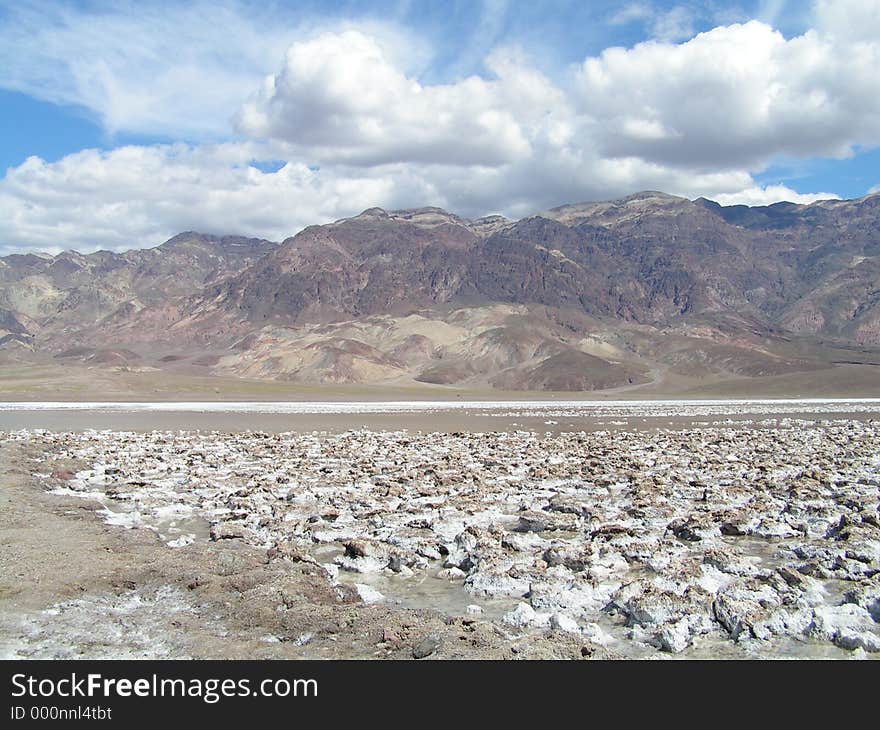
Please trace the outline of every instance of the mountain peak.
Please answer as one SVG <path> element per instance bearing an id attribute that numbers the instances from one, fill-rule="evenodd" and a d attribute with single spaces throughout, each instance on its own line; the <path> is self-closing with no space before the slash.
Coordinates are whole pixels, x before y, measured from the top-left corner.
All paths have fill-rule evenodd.
<path id="1" fill-rule="evenodd" d="M 648 190 L 646 191 L 641 191 L 619 199 L 605 202 L 612 202 L 623 203 L 645 201 L 653 200 L 658 201 L 686 201 L 687 199 L 660 191 Z"/>
<path id="2" fill-rule="evenodd" d="M 353 218 L 388 218 L 389 216 L 387 211 L 380 207 L 372 207 L 363 211 Z"/>
<path id="3" fill-rule="evenodd" d="M 445 224 L 459 225 L 467 227 L 468 222 L 456 215 L 438 207 L 423 207 L 412 209 L 396 210 L 391 213 L 392 217 L 397 220 L 402 220 L 418 226 L 430 228 Z"/>
<path id="4" fill-rule="evenodd" d="M 417 208 L 388 211 L 379 207 L 374 207 L 367 209 L 355 216 L 338 220 L 331 225 L 336 225 L 358 221 L 375 221 L 402 222 L 411 224 L 421 228 L 433 228 L 443 225 L 455 225 L 470 229 L 470 222 L 441 208 L 433 206 L 426 206 Z"/>
<path id="5" fill-rule="evenodd" d="M 688 199 L 657 191 L 643 191 L 620 198 L 602 201 L 574 203 L 556 207 L 537 215 L 569 225 L 593 218 L 598 222 L 604 217 L 618 221 L 629 216 L 640 215 L 649 212 L 665 211 L 693 205 Z"/>

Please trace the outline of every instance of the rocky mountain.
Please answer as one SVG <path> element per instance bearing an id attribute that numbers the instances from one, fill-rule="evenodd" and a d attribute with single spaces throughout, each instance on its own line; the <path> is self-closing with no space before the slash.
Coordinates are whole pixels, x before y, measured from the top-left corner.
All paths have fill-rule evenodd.
<path id="1" fill-rule="evenodd" d="M 95 327 L 98 332 L 105 322 L 129 318 L 146 307 L 156 306 L 180 296 L 189 295 L 205 286 L 241 271 L 274 248 L 275 244 L 264 240 L 230 236 L 220 237 L 188 232 L 177 235 L 156 248 L 133 250 L 123 253 L 100 251 L 85 255 L 70 250 L 54 256 L 43 254 L 15 254 L 0 258 L 0 339 L 31 347 L 66 350 L 77 345 L 72 332 Z"/>
<path id="2" fill-rule="evenodd" d="M 355 217 L 308 228 L 276 246 L 266 241 L 182 234 L 154 249 L 124 253 L 7 256 L 0 260 L 0 348 L 23 348 L 58 360 L 316 383 L 410 383 L 537 390 L 631 389 L 662 380 L 713 378 L 765 378 L 880 362 L 880 194 L 854 200 L 746 208 L 647 192 L 612 201 L 566 205 L 515 222 L 496 216 L 470 221 L 434 207 L 395 212 L 372 208 Z"/>

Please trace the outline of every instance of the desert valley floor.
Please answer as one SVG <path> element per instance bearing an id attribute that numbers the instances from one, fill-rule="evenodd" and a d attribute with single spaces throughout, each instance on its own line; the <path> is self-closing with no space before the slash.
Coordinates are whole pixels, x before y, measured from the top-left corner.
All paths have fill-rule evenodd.
<path id="1" fill-rule="evenodd" d="M 880 399 L 633 401 L 445 401 L 298 403 L 1 403 L 0 433 L 0 655 L 5 657 L 388 658 L 877 658 L 880 652 Z"/>

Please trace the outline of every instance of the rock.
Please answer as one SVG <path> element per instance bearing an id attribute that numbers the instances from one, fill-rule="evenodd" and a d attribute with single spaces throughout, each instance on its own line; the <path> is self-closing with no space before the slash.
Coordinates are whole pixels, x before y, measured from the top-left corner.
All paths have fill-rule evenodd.
<path id="1" fill-rule="evenodd" d="M 554 546 L 544 551 L 542 558 L 550 567 L 563 566 L 574 572 L 581 572 L 587 570 L 590 564 L 590 558 L 584 551 L 576 552 L 569 548 L 565 548 L 558 546 Z"/>
<path id="2" fill-rule="evenodd" d="M 755 622 L 755 634 L 759 636 L 770 634 L 782 636 L 801 636 L 807 633 L 813 620 L 813 611 L 808 605 L 799 607 L 789 608 L 782 607 L 771 613 L 766 619 Z"/>
<path id="3" fill-rule="evenodd" d="M 842 628 L 834 637 L 833 642 L 838 646 L 844 649 L 851 650 L 861 650 L 872 653 L 880 652 L 880 636 L 867 630 L 860 631 L 847 628 Z"/>
<path id="4" fill-rule="evenodd" d="M 582 632 L 576 620 L 565 614 L 555 613 L 550 618 L 550 627 L 556 630 L 568 633 L 580 634 Z"/>
<path id="5" fill-rule="evenodd" d="M 843 596 L 843 602 L 857 605 L 866 610 L 874 621 L 880 623 L 880 584 L 875 582 L 862 584 L 847 590 Z"/>
<path id="6" fill-rule="evenodd" d="M 591 516 L 593 511 L 589 505 L 571 496 L 558 494 L 553 496 L 545 509 L 548 511 L 570 514 L 588 518 Z"/>
<path id="7" fill-rule="evenodd" d="M 245 540 L 248 535 L 248 531 L 242 524 L 235 522 L 221 522 L 211 526 L 210 531 L 210 539 L 214 541 L 238 539 Z"/>
<path id="8" fill-rule="evenodd" d="M 779 574 L 788 585 L 792 587 L 797 588 L 804 584 L 804 576 L 798 572 L 782 565 L 777 571 Z"/>
<path id="9" fill-rule="evenodd" d="M 663 651 L 674 653 L 679 653 L 685 650 L 691 644 L 691 634 L 689 622 L 687 618 L 683 618 L 675 622 L 665 624 L 655 636 L 654 639 L 655 645 Z"/>
<path id="10" fill-rule="evenodd" d="M 751 530 L 749 534 L 764 539 L 776 539 L 796 537 L 801 534 L 783 521 L 765 517 L 760 520 L 758 525 Z"/>
<path id="11" fill-rule="evenodd" d="M 459 580 L 464 579 L 467 575 L 464 571 L 455 567 L 443 569 L 438 573 L 438 577 L 449 580 Z"/>
<path id="12" fill-rule="evenodd" d="M 529 626 L 535 620 L 537 615 L 535 611 L 530 605 L 520 602 L 515 609 L 509 612 L 503 616 L 502 621 L 507 624 L 518 628 Z"/>
<path id="13" fill-rule="evenodd" d="M 181 548 L 193 543 L 195 540 L 195 536 L 191 534 L 186 534 L 176 538 L 165 542 L 167 546 L 173 548 Z"/>
<path id="14" fill-rule="evenodd" d="M 353 604 L 364 603 L 357 589 L 354 585 L 346 584 L 336 584 L 335 589 L 341 602 L 347 604 Z"/>
<path id="15" fill-rule="evenodd" d="M 682 518 L 672 521 L 667 527 L 678 539 L 689 542 L 697 542 L 707 538 L 713 537 L 718 531 L 716 525 L 705 515 Z"/>
<path id="16" fill-rule="evenodd" d="M 443 557 L 441 553 L 435 546 L 419 546 L 416 550 L 417 554 L 429 560 L 439 560 Z"/>
<path id="17" fill-rule="evenodd" d="M 615 641 L 614 637 L 606 632 L 596 622 L 588 622 L 582 626 L 581 631 L 584 636 L 591 642 L 603 646 L 607 646 Z"/>
<path id="18" fill-rule="evenodd" d="M 429 634 L 413 646 L 412 653 L 413 658 L 418 659 L 426 658 L 439 650 L 442 645 L 442 640 L 440 636 L 436 634 Z"/>
<path id="19" fill-rule="evenodd" d="M 518 523 L 515 530 L 519 532 L 536 532 L 536 533 L 561 530 L 568 531 L 576 530 L 578 526 L 577 519 L 570 515 L 566 514 L 555 514 L 543 512 L 532 511 L 529 511 L 518 514 Z"/>
<path id="20" fill-rule="evenodd" d="M 293 563 L 302 562 L 317 565 L 317 561 L 301 547 L 289 541 L 285 541 L 277 543 L 272 547 L 267 550 L 267 561 L 271 561 L 279 559 L 286 559 Z"/>
<path id="21" fill-rule="evenodd" d="M 472 615 L 479 615 L 483 613 L 483 610 L 481 606 L 474 604 L 470 604 L 465 609 L 467 614 Z"/>
<path id="22" fill-rule="evenodd" d="M 384 602 L 385 596 L 380 592 L 367 584 L 356 583 L 354 586 L 358 596 L 365 604 L 369 605 Z"/>
<path id="23" fill-rule="evenodd" d="M 659 625 L 667 623 L 676 619 L 681 615 L 683 609 L 680 602 L 676 600 L 672 594 L 658 590 L 652 587 L 648 587 L 643 592 L 628 599 L 624 604 L 623 608 L 632 623 L 644 626 Z"/>
<path id="24" fill-rule="evenodd" d="M 380 557 L 386 557 L 387 551 L 384 547 L 376 545 L 365 540 L 356 539 L 346 541 L 342 544 L 345 550 L 345 556 L 351 558 L 376 557 L 378 552 Z"/>
<path id="25" fill-rule="evenodd" d="M 846 603 L 840 606 L 818 606 L 813 609 L 813 621 L 808 630 L 808 635 L 830 641 L 844 649 L 851 649 L 861 648 L 869 652 L 880 652 L 880 634 L 877 630 L 877 626 L 866 609 L 851 603 Z"/>
<path id="26" fill-rule="evenodd" d="M 523 553 L 529 553 L 540 550 L 544 546 L 549 543 L 546 539 L 535 533 L 514 533 L 506 533 L 501 541 L 501 546 L 505 549 Z"/>
<path id="27" fill-rule="evenodd" d="M 479 596 L 499 596 L 522 597 L 528 592 L 530 584 L 529 578 L 515 578 L 505 573 L 499 573 L 483 570 L 469 574 L 465 580 L 465 586 L 468 591 Z"/>
<path id="28" fill-rule="evenodd" d="M 766 622 L 772 612 L 779 607 L 781 600 L 773 589 L 757 579 L 753 578 L 743 583 L 731 586 L 720 592 L 712 603 L 712 616 L 727 632 L 734 641 L 751 636 L 760 639 L 768 639 L 771 635 L 771 626 Z"/>

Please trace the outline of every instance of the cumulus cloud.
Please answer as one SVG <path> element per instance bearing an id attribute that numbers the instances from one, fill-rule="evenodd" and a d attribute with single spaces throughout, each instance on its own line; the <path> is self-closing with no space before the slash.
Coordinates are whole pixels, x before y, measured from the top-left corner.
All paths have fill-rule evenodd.
<path id="1" fill-rule="evenodd" d="M 581 110 L 597 119 L 597 140 L 605 156 L 634 155 L 671 164 L 716 167 L 739 165 L 754 169 L 776 155 L 841 157 L 850 154 L 854 144 L 880 144 L 880 78 L 875 71 L 880 63 L 880 42 L 853 44 L 814 31 L 790 40 L 763 23 L 756 21 L 713 29 L 682 44 L 646 42 L 629 49 L 613 48 L 585 61 L 577 73 L 578 95 Z M 652 136 L 642 133 L 643 129 L 657 130 Z"/>
<path id="2" fill-rule="evenodd" d="M 260 93 L 239 114 L 239 129 L 251 136 L 279 139 L 294 143 L 322 161 L 342 160 L 367 165 L 404 161 L 475 165 L 498 165 L 531 153 L 517 106 L 536 105 L 539 113 L 565 102 L 560 93 L 534 71 L 521 72 L 510 60 L 495 54 L 488 61 L 489 68 L 501 77 L 494 83 L 475 76 L 454 84 L 425 86 L 408 77 L 391 62 L 378 42 L 362 33 L 353 31 L 326 35 L 291 46 L 280 74 L 268 77 Z M 515 90 L 523 94 L 523 99 L 512 99 Z"/>
<path id="3" fill-rule="evenodd" d="M 630 48 L 611 48 L 577 66 L 571 83 L 547 78 L 522 53 L 498 49 L 486 61 L 487 77 L 470 77 L 447 85 L 423 85 L 390 62 L 379 44 L 360 33 L 332 34 L 292 46 L 281 69 L 239 113 L 240 130 L 252 136 L 284 141 L 298 154 L 311 154 L 322 162 L 374 165 L 405 161 L 419 168 L 436 164 L 463 168 L 443 171 L 445 182 L 428 169 L 418 172 L 454 200 L 461 191 L 491 207 L 512 206 L 511 198 L 539 204 L 552 192 L 561 200 L 583 198 L 602 190 L 609 194 L 659 177 L 658 187 L 687 194 L 714 193 L 764 201 L 773 195 L 812 200 L 780 185 L 759 189 L 746 171 L 760 171 L 775 157 L 847 156 L 855 145 L 880 144 L 880 81 L 875 71 L 880 61 L 880 39 L 853 44 L 840 39 L 840 28 L 862 16 L 847 15 L 836 2 L 834 12 L 818 4 L 819 27 L 791 40 L 761 21 L 717 27 L 684 43 L 649 41 Z M 651 7 L 635 3 L 621 11 L 619 21 L 652 16 Z"/>
<path id="4" fill-rule="evenodd" d="M 117 250 L 157 245 L 183 229 L 222 234 L 236 233 L 280 240 L 311 224 L 329 222 L 379 204 L 392 209 L 434 204 L 472 217 L 493 211 L 517 218 L 560 203 L 572 185 L 579 186 L 587 198 L 614 196 L 636 189 L 664 187 L 672 192 L 693 194 L 693 190 L 738 190 L 753 183 L 745 171 L 697 176 L 632 160 L 584 162 L 583 158 L 558 154 L 539 170 L 525 161 L 517 165 L 464 167 L 455 165 L 392 163 L 377 166 L 313 165 L 290 161 L 274 172 L 261 171 L 258 161 L 277 158 L 284 148 L 253 143 L 230 143 L 214 145 L 183 145 L 124 146 L 110 151 L 84 150 L 51 163 L 32 156 L 0 180 L 0 255 L 23 249 L 50 251 L 72 248 L 85 252 L 103 248 Z"/>
<path id="5" fill-rule="evenodd" d="M 846 157 L 856 145 L 880 144 L 880 36 L 856 44 L 840 38 L 840 26 L 861 16 L 836 12 L 824 27 L 789 40 L 761 21 L 718 27 L 681 44 L 651 41 L 628 48 L 610 48 L 576 68 L 574 83 L 569 86 L 546 78 L 515 53 L 495 51 L 486 62 L 489 79 L 473 76 L 451 84 L 425 86 L 392 65 L 377 42 L 358 32 L 331 34 L 291 46 L 280 72 L 266 79 L 263 89 L 240 111 L 239 128 L 252 136 L 284 140 L 319 157 L 375 164 L 391 161 L 438 162 L 473 165 L 503 165 L 536 155 L 543 143 L 595 153 L 603 159 L 633 158 L 684 169 L 759 169 L 776 155 Z"/>
<path id="6" fill-rule="evenodd" d="M 713 199 L 722 205 L 733 205 L 766 206 L 777 202 L 784 201 L 802 204 L 808 204 L 820 200 L 838 199 L 841 197 L 833 193 L 817 193 L 801 194 L 783 185 L 770 185 L 762 187 L 757 186 L 733 193 L 723 193 L 716 195 Z"/>
<path id="7" fill-rule="evenodd" d="M 108 152 L 87 149 L 50 164 L 34 156 L 10 171 L 0 183 L 0 240 L 7 251 L 23 248 L 55 251 L 60 247 L 88 251 L 105 248 L 118 250 L 156 245 L 180 231 L 193 229 L 210 233 L 238 233 L 278 240 L 316 221 L 335 219 L 340 211 L 351 213 L 390 197 L 391 181 L 380 176 L 350 178 L 343 175 L 326 175 L 303 164 L 288 163 L 275 172 L 263 172 L 250 163 L 259 150 L 250 144 L 198 145 L 123 146 Z"/>
<path id="8" fill-rule="evenodd" d="M 237 131 L 246 141 L 222 144 L 168 145 L 81 152 L 52 163 L 34 158 L 11 170 L 0 183 L 0 242 L 21 247 L 74 246 L 84 248 L 153 244 L 182 229 L 248 233 L 280 240 L 307 224 L 336 219 L 374 205 L 390 208 L 435 204 L 469 216 L 498 212 L 517 218 L 565 202 L 609 198 L 643 189 L 657 189 L 689 197 L 706 196 L 724 203 L 808 202 L 834 193 L 800 193 L 781 185 L 758 186 L 753 176 L 779 157 L 845 156 L 880 142 L 880 34 L 872 32 L 878 15 L 862 12 L 880 0 L 817 2 L 813 14 L 814 29 L 790 39 L 761 21 L 720 26 L 682 43 L 656 39 L 625 48 L 610 48 L 573 66 L 568 74 L 548 76 L 522 48 L 497 47 L 486 57 L 483 72 L 442 83 L 426 83 L 414 69 L 411 49 L 393 34 L 354 28 L 307 34 L 277 51 L 281 63 L 274 73 L 251 79 L 249 98 L 231 102 L 263 61 L 258 58 L 217 93 L 216 118 L 236 116 Z M 195 109 L 212 90 L 188 80 L 180 88 L 193 89 L 194 99 L 182 101 L 158 81 L 141 114 L 135 104 L 121 104 L 119 118 L 156 129 L 163 123 L 150 118 L 166 99 L 176 115 L 206 116 Z M 261 172 L 253 160 L 286 160 L 277 172 Z"/>

